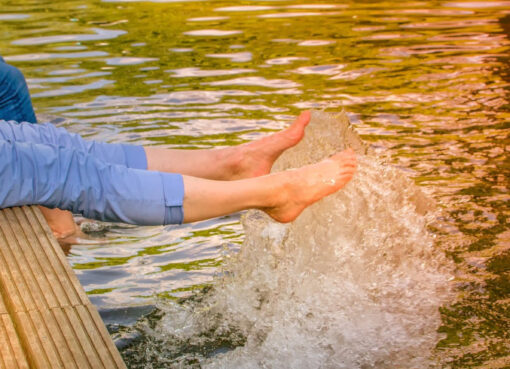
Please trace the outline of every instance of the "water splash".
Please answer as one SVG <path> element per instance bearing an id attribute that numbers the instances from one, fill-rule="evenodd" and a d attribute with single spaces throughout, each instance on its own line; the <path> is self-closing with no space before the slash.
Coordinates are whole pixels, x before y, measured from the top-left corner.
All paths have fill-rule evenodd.
<path id="1" fill-rule="evenodd" d="M 172 363 L 197 363 L 206 368 L 363 368 L 428 367 L 430 353 L 438 339 L 437 329 L 440 323 L 439 307 L 449 295 L 448 281 L 450 277 L 449 267 L 442 250 L 436 248 L 432 237 L 427 231 L 429 201 L 413 183 L 397 169 L 386 166 L 373 157 L 360 156 L 358 174 L 344 189 L 310 207 L 293 223 L 286 225 L 276 223 L 259 211 L 251 211 L 243 217 L 246 239 L 241 251 L 227 259 L 223 275 L 201 299 L 179 304 L 165 304 L 162 308 L 165 314 L 150 334 L 163 348 L 163 355 L 173 352 Z M 315 162 L 349 145 L 359 153 L 367 152 L 366 148 L 349 126 L 345 114 L 336 118 L 324 113 L 314 112 L 303 142 L 283 155 L 273 169 L 278 171 Z"/>

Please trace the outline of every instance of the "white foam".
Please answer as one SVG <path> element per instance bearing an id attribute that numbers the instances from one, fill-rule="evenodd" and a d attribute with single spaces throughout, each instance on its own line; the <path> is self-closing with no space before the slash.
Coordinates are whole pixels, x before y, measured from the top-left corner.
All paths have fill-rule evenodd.
<path id="1" fill-rule="evenodd" d="M 431 215 L 425 215 L 429 201 L 403 173 L 370 157 L 360 157 L 358 174 L 343 190 L 311 206 L 294 222 L 288 225 L 277 224 L 261 212 L 251 211 L 243 218 L 246 239 L 241 251 L 227 260 L 223 277 L 216 280 L 214 287 L 201 301 L 163 306 L 167 313 L 152 334 L 169 345 L 202 345 L 216 338 L 245 343 L 229 352 L 199 358 L 203 368 L 424 368 L 430 366 L 429 356 L 438 339 L 437 329 L 440 323 L 439 308 L 449 295 L 449 265 L 441 249 L 437 249 L 426 227 Z M 348 145 L 360 153 L 367 149 L 347 125 L 345 116 L 335 119 L 323 113 L 314 113 L 304 141 L 278 159 L 276 171 L 315 162 Z"/>

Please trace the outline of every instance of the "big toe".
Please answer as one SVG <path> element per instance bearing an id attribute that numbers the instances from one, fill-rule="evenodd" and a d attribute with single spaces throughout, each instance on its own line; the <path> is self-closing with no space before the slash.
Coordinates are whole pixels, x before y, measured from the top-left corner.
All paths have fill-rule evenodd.
<path id="1" fill-rule="evenodd" d="M 311 117 L 311 112 L 308 110 L 301 112 L 300 114 L 295 121 L 293 125 L 295 125 L 300 126 L 304 128 L 310 121 Z"/>
<path id="2" fill-rule="evenodd" d="M 303 138 L 304 134 L 305 127 L 307 126 L 310 121 L 311 114 L 310 111 L 304 111 L 299 115 L 289 128 L 285 131 L 284 135 L 292 144 L 296 144 L 298 142 Z"/>

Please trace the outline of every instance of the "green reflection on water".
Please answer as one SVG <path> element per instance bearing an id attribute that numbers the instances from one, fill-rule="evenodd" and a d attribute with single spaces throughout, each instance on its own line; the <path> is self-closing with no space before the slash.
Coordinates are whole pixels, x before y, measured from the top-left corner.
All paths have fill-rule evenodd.
<path id="1" fill-rule="evenodd" d="M 96 295 L 105 294 L 111 292 L 115 290 L 115 288 L 108 288 L 104 289 L 95 289 L 87 291 L 87 294 L 90 295 Z"/>
<path id="2" fill-rule="evenodd" d="M 206 259 L 200 260 L 190 262 L 182 263 L 170 263 L 159 267 L 161 271 L 165 271 L 177 269 L 188 271 L 193 270 L 201 270 L 205 268 L 212 267 L 219 267 L 221 264 L 221 260 L 213 259 Z"/>
<path id="3" fill-rule="evenodd" d="M 157 294 L 157 297 L 163 299 L 167 300 L 171 300 L 179 302 L 183 300 L 183 299 L 177 296 L 185 292 L 185 295 L 189 295 L 191 293 L 196 293 L 199 291 L 204 292 L 210 289 L 211 285 L 209 284 L 195 284 L 194 286 L 190 287 L 179 288 L 173 289 L 169 291 L 165 291 Z"/>
<path id="4" fill-rule="evenodd" d="M 109 266 L 117 266 L 126 264 L 130 260 L 135 256 L 131 256 L 129 257 L 114 257 L 96 258 L 97 261 L 87 263 L 75 264 L 73 266 L 74 269 L 79 269 L 90 270 L 104 267 Z"/>
<path id="5" fill-rule="evenodd" d="M 127 257 L 96 257 L 97 261 L 85 263 L 77 263 L 73 264 L 73 268 L 76 269 L 90 270 L 110 266 L 115 266 L 127 264 L 130 260 L 138 258 L 147 255 L 156 255 L 165 254 L 170 252 L 175 251 L 175 247 L 170 247 L 178 244 L 174 244 L 154 246 L 150 247 L 146 247 L 135 254 Z"/>

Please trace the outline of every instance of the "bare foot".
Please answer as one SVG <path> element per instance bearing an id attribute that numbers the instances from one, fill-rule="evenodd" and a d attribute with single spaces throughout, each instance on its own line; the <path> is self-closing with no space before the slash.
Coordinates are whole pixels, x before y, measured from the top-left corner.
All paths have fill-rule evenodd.
<path id="1" fill-rule="evenodd" d="M 348 149 L 316 164 L 310 165 L 294 170 L 277 173 L 271 176 L 275 183 L 275 188 L 282 188 L 278 191 L 274 191 L 274 205 L 261 209 L 277 221 L 284 223 L 290 222 L 297 218 L 304 209 L 312 204 L 344 187 L 352 178 L 357 166 L 355 154 L 352 149 Z"/>
<path id="2" fill-rule="evenodd" d="M 303 111 L 290 127 L 284 130 L 258 140 L 232 148 L 233 152 L 229 153 L 233 160 L 232 173 L 230 180 L 250 178 L 265 175 L 269 173 L 274 162 L 284 151 L 300 142 L 304 135 L 304 129 L 309 122 L 311 115 L 310 111 Z"/>

